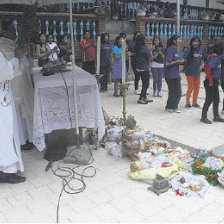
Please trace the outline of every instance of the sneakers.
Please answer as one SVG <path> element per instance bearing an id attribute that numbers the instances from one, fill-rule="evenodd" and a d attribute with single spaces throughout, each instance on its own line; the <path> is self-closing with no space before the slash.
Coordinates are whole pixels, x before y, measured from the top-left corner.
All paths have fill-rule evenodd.
<path id="1" fill-rule="evenodd" d="M 153 97 L 157 97 L 156 92 L 153 92 Z"/>
<path id="2" fill-rule="evenodd" d="M 199 108 L 200 108 L 200 105 L 197 104 L 193 104 L 192 107 Z"/>
<path id="3" fill-rule="evenodd" d="M 186 103 L 185 108 L 191 108 L 191 104 L 187 104 Z"/>
<path id="4" fill-rule="evenodd" d="M 158 92 L 157 95 L 158 97 L 162 97 L 162 96 L 161 92 Z"/>
<path id="5" fill-rule="evenodd" d="M 179 109 L 175 109 L 174 112 L 177 113 L 181 113 L 181 112 Z"/>
<path id="6" fill-rule="evenodd" d="M 214 117 L 213 121 L 216 122 L 224 122 L 224 119 L 220 117 Z"/>
<path id="7" fill-rule="evenodd" d="M 200 121 L 207 124 L 212 124 L 212 123 L 209 119 L 205 118 L 201 118 Z"/>
<path id="8" fill-rule="evenodd" d="M 182 112 L 178 109 L 166 109 L 164 110 L 170 113 L 175 113 L 173 112 L 177 113 L 181 113 Z"/>
<path id="9" fill-rule="evenodd" d="M 134 91 L 134 94 L 139 95 L 141 94 L 141 91 L 137 89 L 137 90 Z"/>
<path id="10" fill-rule="evenodd" d="M 170 113 L 172 113 L 176 111 L 173 109 L 166 109 L 164 110 Z"/>

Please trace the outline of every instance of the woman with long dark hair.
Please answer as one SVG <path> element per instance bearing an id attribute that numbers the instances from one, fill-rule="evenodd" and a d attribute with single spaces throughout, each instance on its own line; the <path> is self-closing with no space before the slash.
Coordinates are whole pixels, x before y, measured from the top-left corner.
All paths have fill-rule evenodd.
<path id="1" fill-rule="evenodd" d="M 133 36 L 133 39 L 131 43 L 129 43 L 128 47 L 129 54 L 131 57 L 131 66 L 133 70 L 135 77 L 134 83 L 135 87 L 135 89 L 134 93 L 138 95 L 140 95 L 140 90 L 138 88 L 139 81 L 140 79 L 140 75 L 139 77 L 137 70 L 136 72 L 136 67 L 135 50 L 135 45 L 137 36 L 141 34 L 141 32 L 140 31 L 136 31 Z"/>
<path id="2" fill-rule="evenodd" d="M 48 56 L 50 55 L 50 50 L 46 42 L 46 35 L 43 33 L 42 32 L 39 36 L 38 43 L 36 47 L 36 54 L 38 59 L 38 63 L 39 67 L 41 67 L 49 62 Z"/>
<path id="3" fill-rule="evenodd" d="M 214 117 L 213 121 L 216 122 L 224 122 L 224 119 L 219 116 L 219 112 L 218 110 L 220 97 L 219 99 L 219 87 L 218 89 L 221 72 L 221 62 L 219 56 L 223 55 L 223 49 L 222 45 L 217 43 L 213 47 L 211 51 L 209 56 L 208 56 L 205 68 L 206 79 L 204 80 L 204 84 L 206 95 L 205 102 L 203 106 L 202 112 L 201 119 L 200 121 L 205 123 L 209 124 L 213 123 L 207 118 L 207 112 L 212 102 L 213 104 L 213 113 Z"/>
<path id="4" fill-rule="evenodd" d="M 105 75 L 100 79 L 101 92 L 103 92 L 107 91 L 107 85 L 109 74 L 111 70 L 111 59 L 112 47 L 110 43 L 109 42 L 109 35 L 108 33 L 105 33 L 101 34 L 101 45 L 100 62 L 100 74 L 101 74 Z"/>
<path id="5" fill-rule="evenodd" d="M 167 44 L 165 62 L 164 76 L 167 84 L 168 86 L 168 98 L 165 110 L 171 113 L 173 112 L 180 113 L 180 110 L 178 109 L 178 105 L 180 101 L 181 97 L 181 85 L 179 68 L 179 64 L 183 63 L 185 59 L 180 59 L 177 48 L 181 45 L 182 41 L 180 37 L 175 35 L 173 35 L 169 40 L 168 38 Z"/>
<path id="6" fill-rule="evenodd" d="M 71 62 L 71 57 L 72 53 L 71 42 L 70 43 L 68 34 L 64 34 L 66 35 L 62 36 L 60 41 L 59 46 L 60 52 L 59 57 L 63 58 L 66 62 Z"/>
<path id="7" fill-rule="evenodd" d="M 200 107 L 197 103 L 198 93 L 199 95 L 200 81 L 200 73 L 202 69 L 204 62 L 204 57 L 205 57 L 203 48 L 201 48 L 201 41 L 199 37 L 198 36 L 194 36 L 190 41 L 190 47 L 189 49 L 185 51 L 184 57 L 185 61 L 185 72 L 187 79 L 188 84 L 188 88 L 186 94 L 186 103 L 185 107 L 187 108 L 191 108 L 190 99 L 192 93 L 193 91 L 193 101 L 192 106 L 197 108 L 201 108 Z"/>
<path id="8" fill-rule="evenodd" d="M 164 46 L 163 48 L 162 42 L 159 37 L 155 36 L 153 39 L 152 44 L 152 55 L 151 59 L 152 61 L 151 65 L 151 69 L 153 77 L 153 95 L 154 97 L 159 96 L 157 97 L 162 97 L 161 93 L 162 85 L 162 81 L 164 70 L 165 51 Z"/>
<path id="9" fill-rule="evenodd" d="M 145 44 L 145 37 L 143 34 L 139 34 L 136 39 L 135 50 L 136 66 L 136 70 L 138 74 L 141 78 L 142 82 L 142 88 L 140 96 L 138 102 L 140 104 L 147 104 L 149 103 L 154 101 L 149 99 L 146 96 L 147 89 L 149 86 L 149 81 L 150 77 L 149 70 L 149 61 L 151 57 L 151 53 L 147 46 Z"/>

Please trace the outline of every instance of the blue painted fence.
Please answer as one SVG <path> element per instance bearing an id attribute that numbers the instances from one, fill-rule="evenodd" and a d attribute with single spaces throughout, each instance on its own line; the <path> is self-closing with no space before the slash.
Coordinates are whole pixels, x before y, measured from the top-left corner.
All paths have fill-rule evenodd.
<path id="1" fill-rule="evenodd" d="M 52 34 L 54 38 L 54 41 L 59 41 L 61 36 L 67 34 L 70 36 L 71 32 L 70 25 L 70 21 L 65 19 L 37 19 L 37 29 L 39 34 L 44 33 L 47 35 Z M 97 21 L 94 19 L 89 18 L 91 19 L 79 19 L 73 20 L 73 21 L 74 41 L 78 41 L 83 38 L 84 34 L 85 31 L 89 31 L 91 35 L 92 38 L 96 39 L 97 33 Z M 14 22 L 14 26 L 16 30 L 16 38 L 18 38 L 19 32 L 19 25 L 20 25 L 17 19 L 15 19 Z"/>

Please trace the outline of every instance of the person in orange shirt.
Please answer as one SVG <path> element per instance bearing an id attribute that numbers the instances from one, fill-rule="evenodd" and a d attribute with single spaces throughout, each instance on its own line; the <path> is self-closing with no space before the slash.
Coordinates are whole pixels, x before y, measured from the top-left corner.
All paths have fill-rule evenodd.
<path id="1" fill-rule="evenodd" d="M 90 39 L 90 32 L 88 31 L 86 31 L 84 35 L 84 40 L 83 38 L 80 42 L 80 44 L 82 51 L 82 60 L 83 64 L 82 66 L 83 70 L 84 70 L 92 74 L 95 74 L 95 70 L 96 52 L 96 48 L 97 44 L 95 40 L 94 39 Z"/>

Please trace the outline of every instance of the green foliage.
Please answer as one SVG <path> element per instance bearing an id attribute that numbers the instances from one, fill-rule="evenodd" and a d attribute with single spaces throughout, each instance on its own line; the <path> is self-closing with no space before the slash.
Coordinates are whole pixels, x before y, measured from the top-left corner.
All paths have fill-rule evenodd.
<path id="1" fill-rule="evenodd" d="M 204 167 L 203 169 L 202 169 L 195 164 L 195 161 L 192 165 L 192 172 L 195 174 L 204 175 L 206 179 L 210 185 L 215 186 L 218 184 L 218 178 L 217 180 L 218 176 L 217 173 L 223 171 L 220 169 L 213 169 Z M 205 160 L 206 159 L 201 160 L 201 164 L 202 164 L 206 161 Z"/>

